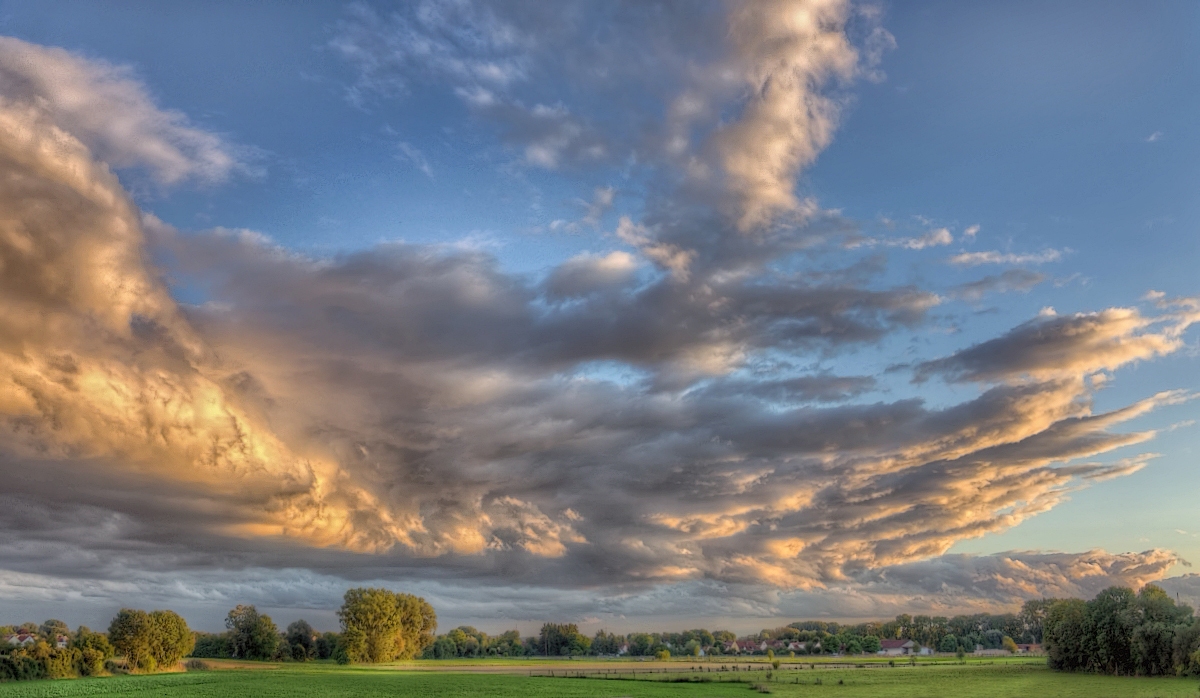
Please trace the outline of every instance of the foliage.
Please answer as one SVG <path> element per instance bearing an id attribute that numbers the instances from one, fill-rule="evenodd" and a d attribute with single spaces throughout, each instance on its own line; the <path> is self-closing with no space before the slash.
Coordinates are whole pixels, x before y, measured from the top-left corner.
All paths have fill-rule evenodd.
<path id="1" fill-rule="evenodd" d="M 423 598 L 376 588 L 354 588 L 345 593 L 344 602 L 338 613 L 342 624 L 345 655 L 349 661 L 375 663 L 415 657 L 433 642 L 437 624 L 435 611 Z"/>
<path id="2" fill-rule="evenodd" d="M 230 632 L 216 634 L 212 633 L 195 633 L 195 644 L 191 656 L 198 658 L 232 658 L 232 649 Z"/>
<path id="3" fill-rule="evenodd" d="M 285 633 L 285 639 L 291 648 L 291 658 L 297 661 L 304 661 L 317 658 L 317 644 L 318 634 L 309 623 L 303 620 L 297 620 L 287 626 Z"/>
<path id="4" fill-rule="evenodd" d="M 228 613 L 225 624 L 229 631 L 230 657 L 246 659 L 269 659 L 274 656 L 280 641 L 278 630 L 269 616 L 259 614 L 254 605 L 239 605 Z"/>
<path id="5" fill-rule="evenodd" d="M 591 648 L 591 640 L 580 633 L 575 624 L 560 624 L 546 623 L 541 628 L 538 640 L 538 653 L 547 656 L 577 656 L 587 654 Z"/>
<path id="6" fill-rule="evenodd" d="M 1049 608 L 1044 621 L 1044 635 L 1051 668 L 1067 671 L 1082 671 L 1118 675 L 1145 675 L 1200 674 L 1200 663 L 1192 658 L 1200 648 L 1200 627 L 1190 607 L 1178 605 L 1159 587 L 1147 584 L 1138 594 L 1125 587 L 1109 587 L 1087 602 L 1075 599 L 1057 601 Z"/>

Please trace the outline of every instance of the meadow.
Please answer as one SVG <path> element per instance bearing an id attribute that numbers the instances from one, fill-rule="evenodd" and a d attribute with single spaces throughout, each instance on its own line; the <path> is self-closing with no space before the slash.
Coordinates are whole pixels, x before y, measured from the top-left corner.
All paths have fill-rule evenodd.
<path id="1" fill-rule="evenodd" d="M 524 698 L 714 697 L 751 695 L 867 697 L 988 698 L 1051 696 L 1090 698 L 1195 698 L 1200 695 L 1200 683 L 1196 679 L 1119 677 L 1051 672 L 1041 659 L 966 661 L 920 661 L 915 666 L 875 662 L 850 665 L 828 662 L 786 664 L 772 672 L 767 664 L 739 662 L 735 673 L 730 662 L 634 662 L 517 660 L 495 661 L 408 662 L 381 666 L 341 666 L 325 663 L 293 664 L 210 662 L 212 670 L 148 675 L 0 684 L 0 698 L 71 698 L 75 696 L 106 697 L 171 695 L 186 698 L 309 696 L 323 698 L 403 696 L 418 698 Z"/>

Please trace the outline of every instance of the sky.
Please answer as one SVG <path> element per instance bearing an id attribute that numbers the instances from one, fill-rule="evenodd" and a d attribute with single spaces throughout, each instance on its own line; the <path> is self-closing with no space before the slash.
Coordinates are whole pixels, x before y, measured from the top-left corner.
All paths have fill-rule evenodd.
<path id="1" fill-rule="evenodd" d="M 720 627 L 746 632 L 806 618 L 850 620 L 1014 609 L 1029 597 L 1090 596 L 1108 585 L 1158 583 L 1184 601 L 1200 603 L 1197 441 L 1200 173 L 1200 8 L 1193 3 L 857 3 L 840 0 L 709 2 L 104 3 L 0 1 L 0 551 L 0 623 L 57 618 L 102 629 L 120 606 L 177 609 L 195 629 L 218 630 L 232 605 L 251 602 L 283 624 L 300 617 L 329 630 L 346 587 L 371 584 L 424 595 L 445 630 L 466 623 L 491 632 L 561 621 L 618 631 Z"/>

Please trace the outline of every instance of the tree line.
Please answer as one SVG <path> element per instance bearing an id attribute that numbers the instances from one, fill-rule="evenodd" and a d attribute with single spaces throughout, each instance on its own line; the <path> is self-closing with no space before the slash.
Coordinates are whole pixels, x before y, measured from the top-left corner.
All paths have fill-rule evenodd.
<path id="1" fill-rule="evenodd" d="M 240 605 L 229 611 L 225 621 L 227 631 L 218 634 L 198 633 L 192 656 L 199 658 L 226 658 L 285 661 L 303 661 L 332 659 L 340 663 L 375 663 L 418 657 L 434 642 L 437 620 L 435 611 L 423 598 L 376 588 L 356 588 L 346 591 L 338 615 L 342 632 L 318 632 L 305 620 L 296 620 L 281 633 L 268 615 L 260 614 L 253 605 Z"/>
<path id="2" fill-rule="evenodd" d="M 227 613 L 225 632 L 217 634 L 192 631 L 182 617 L 170 610 L 121 609 L 103 634 L 82 626 L 73 632 L 60 620 L 0 627 L 0 681 L 79 677 L 133 672 L 144 673 L 175 667 L 184 657 L 300 661 L 332 659 L 340 663 L 372 663 L 419 657 L 434 640 L 437 623 L 435 610 L 421 597 L 374 588 L 348 589 L 338 612 L 341 633 L 318 633 L 304 619 L 292 623 L 281 633 L 268 615 L 260 614 L 253 605 L 239 605 Z"/>
<path id="3" fill-rule="evenodd" d="M 601 630 L 589 638 L 572 623 L 545 623 L 536 636 L 523 637 L 515 630 L 492 636 L 466 625 L 436 636 L 437 615 L 423 598 L 384 589 L 360 588 L 347 590 L 338 613 L 340 632 L 319 632 L 302 619 L 280 631 L 271 618 L 250 605 L 239 605 L 227 613 L 224 633 L 194 633 L 183 618 L 170 610 L 121 609 L 103 634 L 82 626 L 73 632 L 60 620 L 0 627 L 0 680 L 93 676 L 121 672 L 147 672 L 174 666 L 184 657 L 290 661 L 333 660 L 342 663 L 376 663 L 410 658 L 612 656 L 658 657 L 739 654 L 874 654 L 885 639 L 911 640 L 920 647 L 960 654 L 978 649 L 1016 649 L 1016 642 L 1044 645 L 1051 669 L 1125 675 L 1200 675 L 1200 623 L 1189 606 L 1178 604 L 1158 586 L 1148 585 L 1138 592 L 1122 587 L 1108 588 L 1089 601 L 1078 599 L 1043 599 L 1027 601 L 1018 613 L 961 615 L 952 617 L 902 614 L 890 621 L 849 624 L 821 621 L 802 621 L 740 637 L 726 630 L 695 629 L 678 632 L 635 632 L 623 635 Z M 5 645 L 3 639 L 20 637 L 20 645 Z"/>
<path id="4" fill-rule="evenodd" d="M 872 654 L 880 650 L 882 639 L 912 640 L 917 646 L 945 653 L 972 652 L 978 649 L 1016 649 L 1017 643 L 1041 644 L 1043 619 L 1052 600 L 1028 601 L 1018 613 L 961 615 L 952 617 L 901 614 L 893 620 L 852 624 L 822 621 L 802 621 L 740 637 L 727 630 L 692 629 L 679 632 L 635 632 L 621 635 L 599 629 L 591 638 L 580 632 L 575 624 L 546 623 L 536 636 L 523 637 L 515 629 L 493 637 L 470 626 L 462 626 L 437 637 L 422 654 L 424 658 L 543 656 L 612 656 L 655 657 L 665 653 L 671 656 L 719 656 L 733 653 L 760 655 L 783 652 L 805 655 L 838 654 Z"/>
<path id="5" fill-rule="evenodd" d="M 1200 675 L 1200 623 L 1189 606 L 1178 605 L 1162 588 L 1148 584 L 1137 593 L 1126 587 L 1110 587 L 1089 601 L 1074 599 L 1051 600 L 1044 615 L 1045 639 L 1049 665 L 1054 669 L 1120 675 Z"/>

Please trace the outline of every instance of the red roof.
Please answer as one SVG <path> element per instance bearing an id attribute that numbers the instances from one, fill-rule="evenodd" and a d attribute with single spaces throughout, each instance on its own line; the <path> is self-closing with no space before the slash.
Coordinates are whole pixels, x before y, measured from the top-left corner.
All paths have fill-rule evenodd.
<path id="1" fill-rule="evenodd" d="M 910 641 L 901 639 L 893 640 L 885 639 L 881 641 L 881 649 L 899 649 L 904 647 Z"/>

